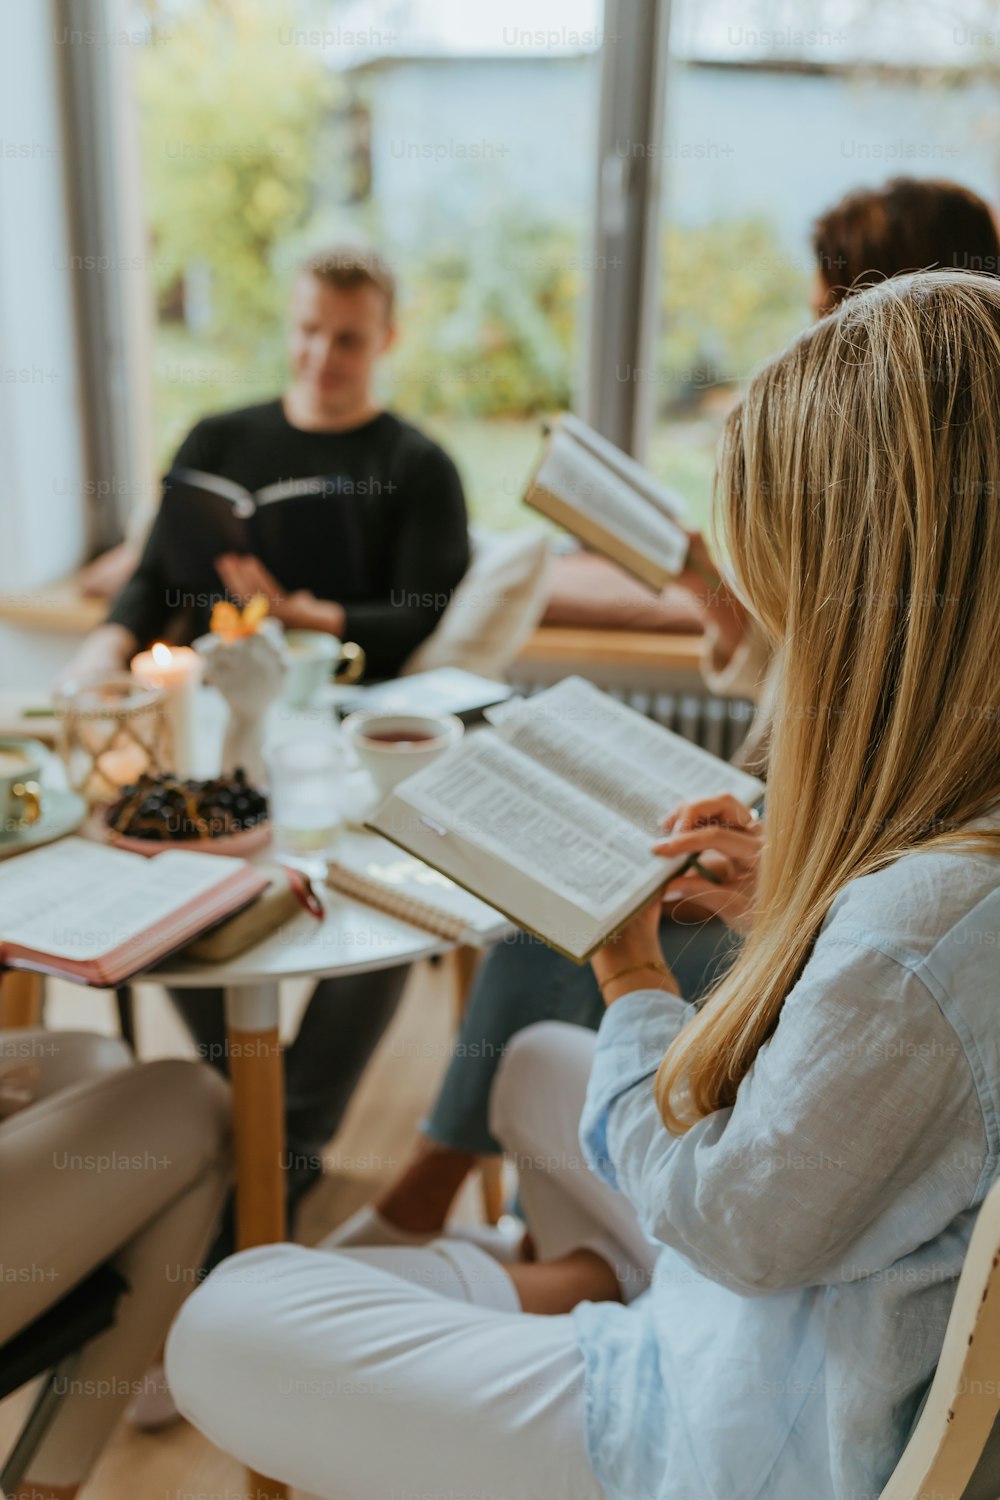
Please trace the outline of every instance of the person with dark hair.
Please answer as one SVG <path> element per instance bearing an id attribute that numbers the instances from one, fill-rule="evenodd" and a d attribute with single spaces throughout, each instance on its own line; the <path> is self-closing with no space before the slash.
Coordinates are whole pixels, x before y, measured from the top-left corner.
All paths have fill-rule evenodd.
<path id="1" fill-rule="evenodd" d="M 944 180 L 923 180 L 900 177 L 880 187 L 853 190 L 817 218 L 813 226 L 812 245 L 817 265 L 812 305 L 817 318 L 833 311 L 852 290 L 913 270 L 954 269 L 993 274 L 1000 270 L 1000 247 L 994 216 L 988 204 L 969 188 Z"/>
<path id="2" fill-rule="evenodd" d="M 523 932 L 490 951 L 478 975 L 454 1053 L 411 1159 L 372 1205 L 362 1208 L 333 1237 L 339 1245 L 415 1245 L 431 1239 L 441 1231 L 460 1187 L 479 1158 L 501 1150 L 490 1124 L 489 1102 L 494 1076 L 513 1039 L 522 1028 L 542 1020 L 568 1021 L 596 1030 L 605 1009 L 590 967 L 579 967 Z M 813 309 L 818 317 L 831 313 L 853 289 L 912 268 L 1000 265 L 1000 243 L 990 206 L 965 187 L 946 182 L 897 179 L 880 188 L 851 192 L 818 219 L 812 234 L 818 270 Z M 734 960 L 749 913 L 744 893 L 710 883 L 691 872 L 670 884 L 671 915 L 660 924 L 660 947 L 685 996 L 697 1003 Z M 741 758 L 759 775 L 765 770 L 769 709 L 774 684 L 769 672 L 771 652 L 739 600 L 725 585 L 706 595 L 703 573 L 689 569 L 684 579 L 705 610 L 704 677 L 713 691 L 756 699 L 759 709 Z M 702 540 L 692 539 L 703 565 L 710 560 Z"/>

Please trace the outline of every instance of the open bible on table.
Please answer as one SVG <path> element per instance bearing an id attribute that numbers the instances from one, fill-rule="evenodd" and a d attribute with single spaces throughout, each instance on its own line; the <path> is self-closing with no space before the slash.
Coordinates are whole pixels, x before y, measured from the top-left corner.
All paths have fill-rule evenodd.
<path id="1" fill-rule="evenodd" d="M 729 792 L 750 806 L 763 790 L 761 782 L 658 725 L 579 678 L 571 678 L 529 699 L 514 701 L 490 712 L 493 727 L 472 733 L 433 764 L 400 784 L 370 817 L 368 825 L 579 963 L 642 907 L 686 860 L 667 860 L 649 852 L 664 817 L 682 800 Z"/>
<path id="2" fill-rule="evenodd" d="M 165 850 L 147 857 L 80 838 L 67 838 L 7 861 L 0 870 L 0 966 L 32 969 L 99 986 L 115 986 L 188 943 L 194 937 L 251 903 L 269 885 L 267 872 L 240 859 L 185 850 Z"/>

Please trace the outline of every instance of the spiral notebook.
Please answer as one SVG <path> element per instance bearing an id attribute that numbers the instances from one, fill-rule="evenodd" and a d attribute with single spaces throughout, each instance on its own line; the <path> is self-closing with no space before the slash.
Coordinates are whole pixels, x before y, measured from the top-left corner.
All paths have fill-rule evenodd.
<path id="1" fill-rule="evenodd" d="M 421 860 L 385 840 L 367 835 L 363 841 L 346 845 L 328 867 L 326 883 L 329 888 L 349 899 L 365 904 L 453 943 L 476 947 L 486 946 L 513 930 L 511 923 L 500 913 Z"/>

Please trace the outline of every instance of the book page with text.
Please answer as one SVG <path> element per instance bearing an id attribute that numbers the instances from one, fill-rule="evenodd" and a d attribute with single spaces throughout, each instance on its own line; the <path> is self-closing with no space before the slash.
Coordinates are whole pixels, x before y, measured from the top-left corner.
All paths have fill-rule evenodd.
<path id="1" fill-rule="evenodd" d="M 0 940 L 55 957 L 83 961 L 98 958 L 154 926 L 191 900 L 211 890 L 245 863 L 240 859 L 182 851 L 168 851 L 149 858 L 104 846 L 87 840 L 69 838 L 4 863 L 0 871 Z"/>
<path id="2" fill-rule="evenodd" d="M 610 809 L 579 794 L 574 787 L 492 734 L 471 735 L 460 748 L 400 785 L 394 795 L 441 828 L 443 838 L 450 832 L 527 874 L 597 918 L 615 912 L 627 896 L 666 871 L 665 863 L 649 852 L 649 839 Z"/>
<path id="3" fill-rule="evenodd" d="M 568 504 L 582 515 L 588 517 L 606 532 L 616 534 L 638 551 L 650 557 L 672 574 L 680 573 L 685 563 L 688 550 L 688 538 L 681 525 L 652 504 L 615 470 L 602 461 L 591 449 L 578 442 L 564 426 L 556 425 L 552 431 L 547 452 L 533 482 Z"/>
<path id="4" fill-rule="evenodd" d="M 572 677 L 530 699 L 506 705 L 490 713 L 491 721 L 505 742 L 613 811 L 651 839 L 660 831 L 663 818 L 682 801 L 729 792 L 749 804 L 761 793 L 761 782 L 694 745 L 597 689 L 584 679 Z"/>
<path id="5" fill-rule="evenodd" d="M 558 419 L 559 424 L 569 436 L 586 448 L 662 514 L 683 527 L 685 523 L 687 511 L 683 497 L 658 481 L 646 468 L 572 413 L 563 413 Z"/>

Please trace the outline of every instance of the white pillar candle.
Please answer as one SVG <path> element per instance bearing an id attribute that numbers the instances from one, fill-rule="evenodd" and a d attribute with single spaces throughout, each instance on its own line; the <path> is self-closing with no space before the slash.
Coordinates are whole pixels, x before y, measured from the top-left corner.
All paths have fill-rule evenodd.
<path id="1" fill-rule="evenodd" d="M 197 694 L 202 664 L 198 655 L 191 647 L 170 647 L 162 643 L 155 643 L 150 650 L 137 654 L 131 661 L 131 671 L 143 684 L 163 687 L 165 694 L 165 707 L 173 738 L 173 770 L 181 777 L 193 777 L 197 764 L 197 732 L 196 716 Z"/>

